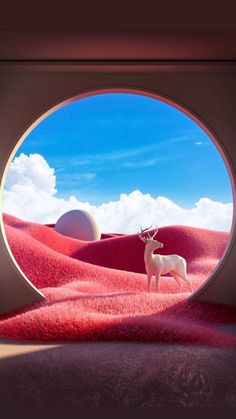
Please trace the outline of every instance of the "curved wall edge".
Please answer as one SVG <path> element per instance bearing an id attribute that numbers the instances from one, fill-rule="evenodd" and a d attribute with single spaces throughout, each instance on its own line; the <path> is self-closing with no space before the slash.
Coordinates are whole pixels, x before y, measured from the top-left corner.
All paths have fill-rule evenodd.
<path id="1" fill-rule="evenodd" d="M 35 64 L 33 69 L 24 65 L 24 69 L 17 70 L 13 64 L 11 71 L 2 69 L 0 73 L 0 87 L 2 94 L 2 99 L 0 105 L 0 158 L 1 204 L 0 208 L 2 212 L 2 196 L 5 176 L 10 163 L 17 149 L 34 127 L 49 114 L 66 103 L 77 98 L 99 93 L 121 91 L 144 94 L 165 101 L 183 111 L 195 120 L 211 137 L 222 154 L 230 176 L 234 198 L 235 208 L 236 162 L 236 145 L 234 141 L 234 134 L 236 130 L 236 120 L 235 116 L 236 102 L 236 72 L 234 66 L 231 72 L 215 72 L 203 71 L 198 67 L 183 73 L 175 70 L 164 73 L 148 69 L 139 70 L 138 65 L 134 65 L 132 70 L 119 72 L 113 71 L 89 73 L 81 72 L 75 67 L 69 65 L 62 71 L 58 71 Z M 2 219 L 1 218 L 0 239 L 0 313 L 7 312 L 21 306 L 43 300 L 44 296 L 25 276 L 16 263 L 7 243 Z M 191 296 L 191 300 L 208 301 L 236 306 L 236 286 L 234 275 L 236 268 L 236 247 L 235 210 L 229 243 L 224 255 L 217 268 L 206 283 L 196 292 Z"/>

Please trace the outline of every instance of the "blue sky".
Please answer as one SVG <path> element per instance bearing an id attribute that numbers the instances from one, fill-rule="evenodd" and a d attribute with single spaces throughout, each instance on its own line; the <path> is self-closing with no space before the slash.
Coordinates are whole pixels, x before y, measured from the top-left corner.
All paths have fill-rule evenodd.
<path id="1" fill-rule="evenodd" d="M 189 208 L 202 197 L 206 197 L 223 202 L 232 202 L 232 195 L 229 177 L 222 159 L 216 147 L 200 127 L 188 117 L 173 107 L 160 101 L 139 95 L 124 93 L 107 93 L 80 99 L 56 111 L 39 124 L 29 135 L 15 155 L 35 153 L 40 153 L 55 170 L 57 181 L 58 197 L 67 198 L 71 195 L 96 205 L 112 200 L 117 200 L 121 193 L 129 193 L 137 189 L 144 193 L 149 193 L 154 197 L 161 195 L 169 198 L 177 204 Z"/>

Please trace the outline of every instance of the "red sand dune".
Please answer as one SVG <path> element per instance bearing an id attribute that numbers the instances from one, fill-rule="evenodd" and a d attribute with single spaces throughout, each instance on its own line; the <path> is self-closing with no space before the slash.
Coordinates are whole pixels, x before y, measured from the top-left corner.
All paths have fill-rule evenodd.
<path id="1" fill-rule="evenodd" d="M 188 286 L 183 283 L 183 292 L 178 294 L 176 282 L 168 276 L 162 278 L 159 295 L 155 292 L 154 281 L 152 293 L 148 293 L 143 258 L 144 244 L 136 235 L 127 235 L 103 234 L 101 242 L 84 242 L 63 236 L 54 231 L 53 227 L 23 221 L 9 215 L 4 215 L 5 230 L 13 254 L 18 264 L 27 276 L 45 295 L 46 301 L 22 309 L 8 315 L 4 315 L 0 321 L 0 335 L 9 338 L 48 341 L 113 340 L 128 340 L 211 344 L 216 346 L 236 344 L 236 338 L 214 328 L 214 324 L 229 322 L 236 322 L 236 310 L 232 308 L 185 301 L 189 294 Z M 166 254 L 176 253 L 186 258 L 188 265 L 188 274 L 192 281 L 194 291 L 198 289 L 217 265 L 227 245 L 228 233 L 181 226 L 171 226 L 158 229 L 158 239 L 165 244 L 159 253 Z"/>

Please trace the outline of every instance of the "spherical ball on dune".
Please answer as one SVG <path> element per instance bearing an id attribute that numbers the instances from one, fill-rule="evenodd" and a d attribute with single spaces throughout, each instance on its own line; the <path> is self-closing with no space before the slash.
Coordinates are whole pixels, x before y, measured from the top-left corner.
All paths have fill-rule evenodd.
<path id="1" fill-rule="evenodd" d="M 71 237 L 79 240 L 90 241 L 100 240 L 101 236 L 101 232 L 99 227 L 96 221 L 92 215 L 84 210 L 77 209 L 64 213 L 58 220 L 55 226 L 55 230 L 59 233 L 63 235 Z"/>

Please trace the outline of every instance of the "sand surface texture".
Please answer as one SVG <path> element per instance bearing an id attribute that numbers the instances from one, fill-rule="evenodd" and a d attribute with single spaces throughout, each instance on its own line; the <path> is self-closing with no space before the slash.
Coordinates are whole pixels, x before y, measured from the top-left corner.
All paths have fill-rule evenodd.
<path id="1" fill-rule="evenodd" d="M 7 338 L 41 341 L 124 341 L 201 344 L 216 346 L 235 346 L 236 336 L 226 332 L 220 325 L 236 323 L 236 310 L 228 307 L 185 301 L 190 294 L 187 284 L 183 283 L 182 292 L 178 293 L 178 287 L 172 276 L 161 277 L 160 292 L 156 294 L 154 278 L 151 293 L 147 293 L 147 284 L 143 257 L 145 244 L 135 235 L 103 234 L 102 240 L 95 242 L 85 242 L 69 238 L 55 232 L 53 227 L 27 222 L 5 214 L 4 221 L 8 241 L 17 263 L 34 285 L 44 293 L 47 300 L 0 317 L 0 336 Z M 188 274 L 192 281 L 194 291 L 200 287 L 216 267 L 224 252 L 228 239 L 228 233 L 182 226 L 160 227 L 157 239 L 165 244 L 159 252 L 163 254 L 178 254 L 186 258 L 188 265 Z"/>

